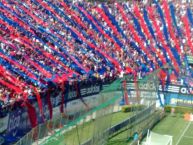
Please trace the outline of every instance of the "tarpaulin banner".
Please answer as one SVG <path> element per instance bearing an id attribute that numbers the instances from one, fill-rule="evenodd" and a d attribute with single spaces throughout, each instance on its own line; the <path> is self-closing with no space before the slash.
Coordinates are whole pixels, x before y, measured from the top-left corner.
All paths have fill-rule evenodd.
<path id="1" fill-rule="evenodd" d="M 29 126 L 31 126 L 29 122 L 27 113 L 25 109 L 23 108 L 15 108 L 14 111 L 10 112 L 9 115 L 8 124 L 6 132 L 3 134 L 5 138 L 5 141 L 12 142 L 16 141 L 19 137 L 21 137 L 25 135 L 27 131 L 29 131 L 31 127 Z"/>
<path id="2" fill-rule="evenodd" d="M 177 105 L 191 107 L 193 104 L 193 96 L 189 96 L 180 94 L 175 94 L 171 93 L 169 94 L 165 94 L 165 99 L 166 97 L 165 102 L 165 104 L 168 105 L 175 105 L 173 106 Z"/>
<path id="3" fill-rule="evenodd" d="M 159 86 L 159 90 L 160 92 L 169 93 L 175 94 L 190 95 L 190 97 L 193 93 L 193 87 L 186 88 L 188 87 L 184 85 L 178 85 L 168 84 L 167 87 L 162 88 L 162 87 L 161 83 Z M 152 91 L 156 89 L 153 87 L 155 87 L 153 83 L 140 83 L 139 88 L 140 91 Z M 128 90 L 132 90 L 132 91 L 136 89 L 135 87 L 135 83 L 133 82 L 127 82 L 127 88 Z"/>

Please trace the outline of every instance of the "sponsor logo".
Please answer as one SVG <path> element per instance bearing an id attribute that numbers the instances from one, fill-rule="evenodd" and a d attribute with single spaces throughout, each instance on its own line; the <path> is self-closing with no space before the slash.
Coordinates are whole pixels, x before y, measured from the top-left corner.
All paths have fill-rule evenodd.
<path id="1" fill-rule="evenodd" d="M 92 94 L 101 92 L 100 91 L 100 86 L 90 86 L 92 87 L 81 89 L 80 91 L 82 96 Z"/>
<path id="2" fill-rule="evenodd" d="M 193 102 L 190 100 L 186 100 L 183 98 L 172 98 L 171 97 L 170 102 L 167 103 L 174 105 L 179 104 L 180 104 L 184 106 L 189 106 L 193 104 Z"/>
<path id="3" fill-rule="evenodd" d="M 189 94 L 193 94 L 193 88 L 189 88 L 181 86 L 175 85 L 170 85 L 166 88 L 165 86 L 162 91 L 162 87 L 163 86 L 159 85 L 159 91 L 161 91 L 173 93 Z M 150 82 L 151 83 L 139 83 L 138 86 L 140 90 L 152 91 L 152 90 L 156 91 L 156 89 L 154 83 Z M 130 83 L 127 85 L 129 85 L 128 89 L 135 90 L 136 88 L 134 87 L 134 83 Z"/>
<path id="4" fill-rule="evenodd" d="M 191 88 L 181 87 L 180 89 L 180 93 L 185 94 L 193 94 L 193 88 Z"/>
<path id="5" fill-rule="evenodd" d="M 155 89 L 155 84 L 152 82 L 148 83 L 139 83 L 139 89 L 142 89 L 147 90 L 145 89 L 150 90 L 155 90 L 156 88 Z"/>

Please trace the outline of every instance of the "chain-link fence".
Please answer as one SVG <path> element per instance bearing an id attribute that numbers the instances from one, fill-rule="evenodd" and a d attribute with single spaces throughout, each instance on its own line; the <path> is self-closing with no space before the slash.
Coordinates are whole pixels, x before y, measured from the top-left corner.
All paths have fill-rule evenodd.
<path id="1" fill-rule="evenodd" d="M 59 116 L 55 117 L 51 120 L 39 125 L 28 133 L 21 139 L 15 145 L 26 145 L 35 144 L 33 145 L 41 144 L 52 145 L 56 144 L 67 145 L 77 145 L 84 144 L 101 145 L 107 143 L 109 131 L 105 131 L 111 127 L 112 113 L 118 111 L 119 104 L 121 96 L 121 93 L 117 92 L 120 84 L 121 80 L 118 80 L 113 83 L 104 89 L 93 102 L 86 102 L 87 104 L 84 108 L 80 108 L 81 112 L 77 110 L 77 112 L 69 115 L 67 111 Z M 89 103 L 95 104 L 95 107 L 89 109 Z"/>
<path id="2" fill-rule="evenodd" d="M 156 118 L 159 118 L 160 114 L 160 112 L 156 112 L 156 106 L 159 83 L 159 77 L 160 69 L 150 74 L 144 78 L 142 79 L 138 79 L 134 77 L 137 77 L 132 75 L 130 76 L 125 76 L 124 80 L 126 80 L 126 88 L 124 84 L 123 86 L 122 84 L 122 90 L 124 95 L 127 95 L 128 99 L 128 105 L 124 105 L 122 108 L 123 111 L 129 113 L 128 117 L 124 120 L 116 125 L 112 134 L 110 134 L 110 138 L 107 145 L 113 145 L 117 144 L 124 145 L 134 142 L 134 141 L 139 139 L 139 136 L 143 135 L 145 131 L 147 126 L 152 122 L 151 124 L 156 122 Z M 126 101 L 125 97 L 123 97 L 123 100 Z M 128 93 L 124 93 L 125 91 Z"/>
<path id="3" fill-rule="evenodd" d="M 110 85 L 105 87 L 101 93 L 99 94 L 97 98 L 93 99 L 93 102 L 84 102 L 88 105 L 86 105 L 75 113 L 70 114 L 66 111 L 62 114 L 53 118 L 53 119 L 41 124 L 35 128 L 23 137 L 20 141 L 15 144 L 20 145 L 33 144 L 36 145 L 40 144 L 51 145 L 101 145 L 106 144 L 110 142 L 116 142 L 117 140 L 112 138 L 113 136 L 118 135 L 118 140 L 127 141 L 133 138 L 134 134 L 142 131 L 144 127 L 144 122 L 148 122 L 148 120 L 152 120 L 156 108 L 155 106 L 156 102 L 159 83 L 158 75 L 160 70 L 158 70 L 143 79 L 137 80 L 131 77 L 126 77 L 122 80 L 117 80 Z M 130 108 L 128 112 L 121 112 L 120 101 L 125 98 L 124 94 L 125 88 L 127 92 L 129 104 L 126 106 Z M 95 104 L 94 108 L 89 108 L 89 103 Z M 126 88 L 122 84 L 125 79 L 127 83 Z M 133 85 L 128 84 L 131 81 L 133 81 Z"/>

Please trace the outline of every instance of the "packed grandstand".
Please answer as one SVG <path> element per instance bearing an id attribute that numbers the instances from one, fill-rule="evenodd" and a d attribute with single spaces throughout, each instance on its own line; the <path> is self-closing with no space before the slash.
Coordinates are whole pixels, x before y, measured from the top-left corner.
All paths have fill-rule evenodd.
<path id="1" fill-rule="evenodd" d="M 36 100 L 41 114 L 43 114 L 42 101 L 43 97 L 47 98 L 50 110 L 53 105 L 50 99 L 50 94 L 57 93 L 56 90 L 65 94 L 68 90 L 76 90 L 77 95 L 81 93 L 78 87 L 87 86 L 92 86 L 92 84 L 100 84 L 100 88 L 92 88 L 91 92 L 98 93 L 101 89 L 103 85 L 111 82 L 124 74 L 136 77 L 141 78 L 162 67 L 163 69 L 160 74 L 160 81 L 168 83 L 178 83 L 182 76 L 187 76 L 192 77 L 192 67 L 189 65 L 187 57 L 193 55 L 193 20 L 192 3 L 175 0 L 161 1 L 152 0 L 145 2 L 141 1 L 111 2 L 107 3 L 64 0 L 1 0 L 0 3 L 0 117 L 5 117 L 13 110 L 19 107 L 28 107 L 28 113 L 35 115 L 31 103 Z M 29 115 L 32 127 L 37 126 L 38 121 Z M 61 111 L 62 113 L 66 98 L 64 96 L 60 98 Z M 6 139 L 10 142 L 15 142 L 18 138 L 12 140 Z M 81 94 L 76 96 L 81 98 Z M 182 84 L 188 81 L 184 80 Z M 53 118 L 50 112 L 50 118 Z"/>

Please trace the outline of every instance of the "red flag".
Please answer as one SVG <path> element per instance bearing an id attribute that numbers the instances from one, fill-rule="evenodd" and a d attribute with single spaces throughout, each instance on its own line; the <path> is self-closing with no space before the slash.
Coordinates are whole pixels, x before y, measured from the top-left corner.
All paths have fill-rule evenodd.
<path id="1" fill-rule="evenodd" d="M 42 116 L 43 121 L 44 123 L 44 118 L 43 107 L 40 95 L 36 87 L 31 86 L 32 90 L 33 89 L 36 96 L 39 108 L 40 112 L 40 113 Z"/>
<path id="2" fill-rule="evenodd" d="M 36 115 L 37 117 L 35 109 L 28 101 L 25 101 L 25 104 L 27 108 L 28 115 L 32 128 L 36 127 L 38 123 L 37 120 L 37 119 Z"/>

